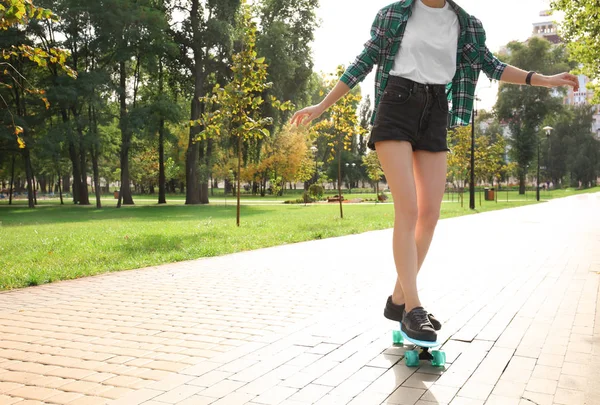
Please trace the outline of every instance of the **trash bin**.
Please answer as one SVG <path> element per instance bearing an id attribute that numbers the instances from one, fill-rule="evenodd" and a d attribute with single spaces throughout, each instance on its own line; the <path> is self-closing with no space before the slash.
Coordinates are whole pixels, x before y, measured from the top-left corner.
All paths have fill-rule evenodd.
<path id="1" fill-rule="evenodd" d="M 495 201 L 495 188 L 490 188 L 489 191 L 489 201 Z"/>
<path id="2" fill-rule="evenodd" d="M 115 191 L 114 194 L 114 199 L 118 199 L 119 197 L 119 191 Z"/>
<path id="3" fill-rule="evenodd" d="M 493 189 L 488 188 L 484 188 L 484 193 L 485 201 L 492 201 L 494 200 L 493 195 Z"/>

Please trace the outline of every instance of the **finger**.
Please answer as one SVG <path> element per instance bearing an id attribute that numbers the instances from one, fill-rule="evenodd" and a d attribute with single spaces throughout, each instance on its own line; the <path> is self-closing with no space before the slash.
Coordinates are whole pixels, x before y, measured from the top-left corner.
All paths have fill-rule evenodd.
<path id="1" fill-rule="evenodd" d="M 302 112 L 297 112 L 292 119 L 292 125 L 294 122 L 297 126 L 300 125 L 300 122 L 303 115 Z"/>
<path id="2" fill-rule="evenodd" d="M 300 126 L 305 125 L 306 117 L 307 119 L 307 114 L 302 114 L 298 121 L 298 125 Z"/>

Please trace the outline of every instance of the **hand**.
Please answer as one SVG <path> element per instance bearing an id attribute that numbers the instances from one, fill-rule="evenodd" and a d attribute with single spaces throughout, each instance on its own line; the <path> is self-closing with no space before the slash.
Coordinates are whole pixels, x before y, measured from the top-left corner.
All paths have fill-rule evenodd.
<path id="1" fill-rule="evenodd" d="M 301 125 L 308 124 L 319 117 L 323 114 L 324 110 L 320 105 L 313 106 L 307 107 L 295 113 L 291 120 L 291 124 Z"/>
<path id="2" fill-rule="evenodd" d="M 573 87 L 573 88 L 576 93 L 579 89 L 579 82 L 578 77 L 572 74 L 568 73 L 562 73 L 557 75 L 549 76 L 545 76 L 544 79 L 543 86 L 550 88 L 564 86 L 569 86 Z"/>

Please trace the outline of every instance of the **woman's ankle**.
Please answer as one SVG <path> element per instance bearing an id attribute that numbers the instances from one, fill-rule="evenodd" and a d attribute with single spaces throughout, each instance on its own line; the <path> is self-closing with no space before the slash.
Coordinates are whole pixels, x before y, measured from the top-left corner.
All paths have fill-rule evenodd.
<path id="1" fill-rule="evenodd" d="M 405 305 L 405 297 L 402 295 L 392 295 L 392 302 L 394 305 L 401 306 Z"/>

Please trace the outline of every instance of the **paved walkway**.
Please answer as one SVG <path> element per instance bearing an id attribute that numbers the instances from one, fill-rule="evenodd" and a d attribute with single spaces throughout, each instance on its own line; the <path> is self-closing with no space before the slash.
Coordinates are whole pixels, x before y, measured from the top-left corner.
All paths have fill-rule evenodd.
<path id="1" fill-rule="evenodd" d="M 423 302 L 444 324 L 442 335 L 449 362 L 443 371 L 425 364 L 414 370 L 402 364 L 403 348 L 391 346 L 391 331 L 396 325 L 382 317 L 382 309 L 394 280 L 390 230 L 273 248 L 221 257 L 63 282 L 0 294 L 0 404 L 229 405 L 256 404 L 271 405 L 488 404 L 514 405 L 600 404 L 600 213 L 600 194 L 577 196 L 538 205 L 441 221 L 420 279 Z"/>

